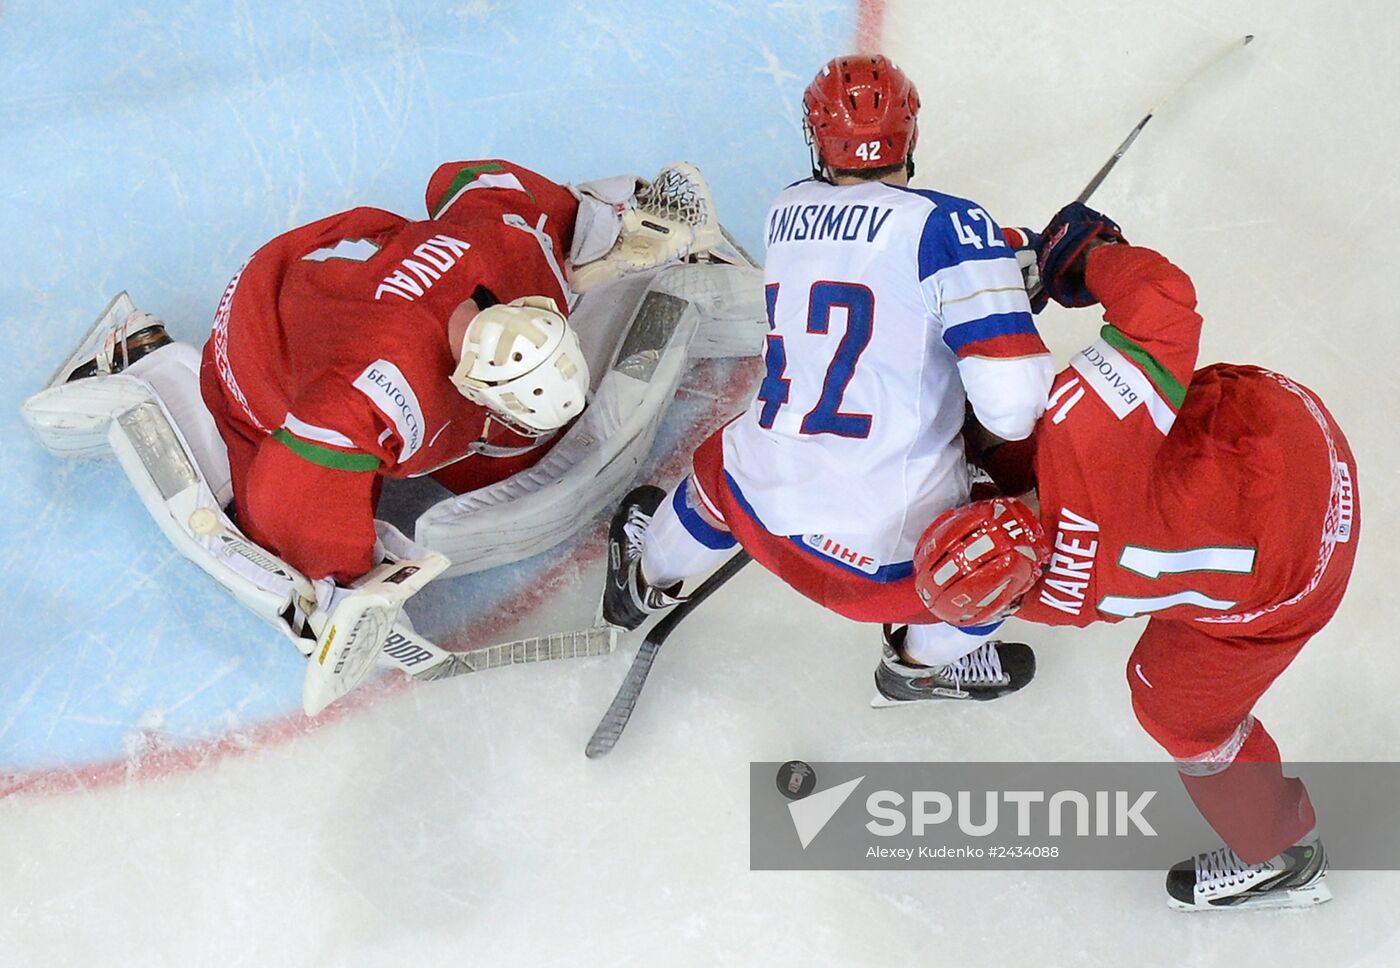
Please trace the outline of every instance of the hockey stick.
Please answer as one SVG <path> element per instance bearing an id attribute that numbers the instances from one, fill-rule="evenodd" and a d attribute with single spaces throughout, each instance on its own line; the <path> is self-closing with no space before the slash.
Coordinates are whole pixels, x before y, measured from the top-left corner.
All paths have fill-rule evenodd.
<path id="1" fill-rule="evenodd" d="M 445 650 L 410 629 L 396 624 L 376 657 L 378 664 L 397 669 L 419 681 L 433 681 L 510 665 L 611 654 L 615 647 L 619 632 L 614 626 L 603 626 L 523 638 L 459 652 Z M 211 514 L 201 517 L 201 533 L 220 536 L 228 545 L 244 549 L 243 557 L 276 577 L 290 582 L 298 595 L 311 603 L 317 599 L 313 585 L 302 573 L 278 557 L 251 542 L 238 531 L 224 526 L 218 515 Z"/>
<path id="2" fill-rule="evenodd" d="M 585 749 L 586 757 L 597 758 L 609 752 L 617 743 L 633 712 L 659 650 L 675 627 L 695 608 L 751 561 L 751 557 L 741 549 L 697 588 L 687 600 L 673 608 L 646 636 L 613 700 L 592 735 Z"/>
<path id="3" fill-rule="evenodd" d="M 597 626 L 583 630 L 560 632 L 518 639 L 460 652 L 444 650 L 412 631 L 397 626 L 389 635 L 379 656 L 380 664 L 395 668 L 420 681 L 433 681 L 517 664 L 606 655 L 614 650 L 620 630 L 612 626 Z"/>
<path id="4" fill-rule="evenodd" d="M 1075 200 L 1081 203 L 1086 203 L 1114 168 L 1152 118 L 1173 98 L 1181 91 L 1231 54 L 1252 42 L 1254 35 L 1250 34 L 1232 44 L 1205 63 L 1160 100 L 1153 107 L 1132 130 L 1111 156 L 1092 178 Z"/>

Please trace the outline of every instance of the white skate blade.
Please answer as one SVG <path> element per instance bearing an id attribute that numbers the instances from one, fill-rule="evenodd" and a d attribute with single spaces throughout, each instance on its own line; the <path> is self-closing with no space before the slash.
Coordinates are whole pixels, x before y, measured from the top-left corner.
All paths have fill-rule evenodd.
<path id="1" fill-rule="evenodd" d="M 870 708 L 917 707 L 924 706 L 936 700 L 933 699 L 921 700 L 892 700 L 878 693 L 870 701 Z M 956 701 L 962 701 L 968 698 L 966 694 L 959 696 L 950 695 L 937 697 Z"/>
<path id="2" fill-rule="evenodd" d="M 917 706 L 921 706 L 941 700 L 947 700 L 960 702 L 970 699 L 970 693 L 954 691 L 945 687 L 939 687 L 931 691 L 931 695 L 926 699 L 909 700 L 893 699 L 886 696 L 877 689 L 870 702 L 871 708 L 883 708 Z"/>
<path id="3" fill-rule="evenodd" d="M 69 356 L 44 386 L 51 387 L 65 383 L 68 377 L 76 367 L 92 358 L 103 344 L 107 333 L 128 318 L 135 310 L 135 305 L 125 290 L 113 297 Z"/>
<path id="4" fill-rule="evenodd" d="M 1278 909 L 1306 909 L 1333 899 L 1330 889 L 1324 882 L 1319 881 L 1311 885 L 1273 894 L 1262 894 L 1240 903 L 1229 905 L 1197 905 L 1184 903 L 1169 895 L 1168 904 L 1172 909 L 1186 913 Z"/>

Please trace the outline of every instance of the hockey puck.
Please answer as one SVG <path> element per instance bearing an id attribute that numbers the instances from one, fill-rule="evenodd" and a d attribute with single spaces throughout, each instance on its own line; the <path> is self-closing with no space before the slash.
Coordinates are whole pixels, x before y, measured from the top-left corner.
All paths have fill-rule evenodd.
<path id="1" fill-rule="evenodd" d="M 816 784 L 816 772 L 806 761 L 793 760 L 780 765 L 776 775 L 776 786 L 780 793 L 788 799 L 795 800 L 805 797 L 812 792 Z"/>
<path id="2" fill-rule="evenodd" d="M 214 511 L 208 508 L 198 508 L 190 514 L 188 521 L 189 526 L 196 534 L 207 535 L 215 533 L 220 527 L 218 516 Z"/>

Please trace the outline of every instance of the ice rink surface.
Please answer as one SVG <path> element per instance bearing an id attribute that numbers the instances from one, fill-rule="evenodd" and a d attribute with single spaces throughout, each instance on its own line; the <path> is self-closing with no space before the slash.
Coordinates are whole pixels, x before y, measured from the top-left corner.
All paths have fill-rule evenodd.
<path id="1" fill-rule="evenodd" d="M 1328 878 L 1337 900 L 1310 912 L 1187 917 L 1167 911 L 1158 873 L 749 873 L 747 775 L 749 760 L 1161 760 L 1132 717 L 1122 671 L 1137 623 L 1073 632 L 1009 626 L 1039 649 L 1040 674 L 1027 692 L 976 708 L 868 709 L 876 634 L 812 607 L 754 567 L 685 623 L 661 658 L 628 735 L 606 761 L 585 761 L 581 747 L 623 673 L 636 641 L 606 660 L 514 669 L 424 686 L 382 679 L 321 725 L 297 718 L 301 659 L 168 548 L 112 462 L 59 464 L 30 440 L 16 413 L 114 292 L 125 287 L 183 338 L 202 342 L 224 282 L 258 244 L 282 229 L 360 203 L 416 213 L 427 176 L 441 160 L 505 155 L 566 181 L 691 159 L 709 173 L 724 220 L 756 252 L 766 201 L 807 169 L 797 112 L 802 86 L 825 59 L 853 45 L 858 22 L 915 77 L 924 98 L 916 184 L 976 198 L 1004 224 L 1040 224 L 1075 193 L 1145 110 L 1216 49 L 1250 31 L 1259 39 L 1161 112 L 1096 198 L 1133 240 L 1163 250 L 1194 277 L 1207 323 L 1201 359 L 1263 363 L 1319 391 L 1357 452 L 1366 523 L 1355 578 L 1341 613 L 1264 698 L 1258 711 L 1288 759 L 1395 760 L 1396 509 L 1397 329 L 1388 233 L 1399 221 L 1400 10 L 1388 0 L 974 4 L 929 0 L 648 3 L 643 0 L 113 4 L 0 4 L 0 221 L 8 232 L 0 318 L 10 351 L 0 361 L 0 591 L 7 653 L 0 692 L 0 964 L 32 966 L 747 965 L 1396 966 L 1400 875 L 1338 871 Z M 565 620 L 585 607 L 597 579 L 597 523 L 567 551 L 496 576 L 445 584 L 419 615 L 444 640 Z M 695 375 L 656 453 L 652 476 L 669 484 L 697 430 L 718 418 L 748 371 L 720 366 Z M 1051 309 L 1039 321 L 1059 360 L 1092 339 L 1098 316 Z M 509 605 L 541 582 L 561 592 L 519 615 Z"/>

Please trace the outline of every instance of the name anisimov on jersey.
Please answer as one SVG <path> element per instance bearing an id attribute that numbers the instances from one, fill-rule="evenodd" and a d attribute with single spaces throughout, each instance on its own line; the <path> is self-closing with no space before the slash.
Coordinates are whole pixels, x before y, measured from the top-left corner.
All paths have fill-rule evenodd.
<path id="1" fill-rule="evenodd" d="M 886 227 L 893 212 L 892 208 L 860 204 L 793 204 L 774 209 L 769 218 L 767 240 L 768 246 L 780 241 L 823 241 L 827 240 L 875 242 L 881 231 Z"/>

